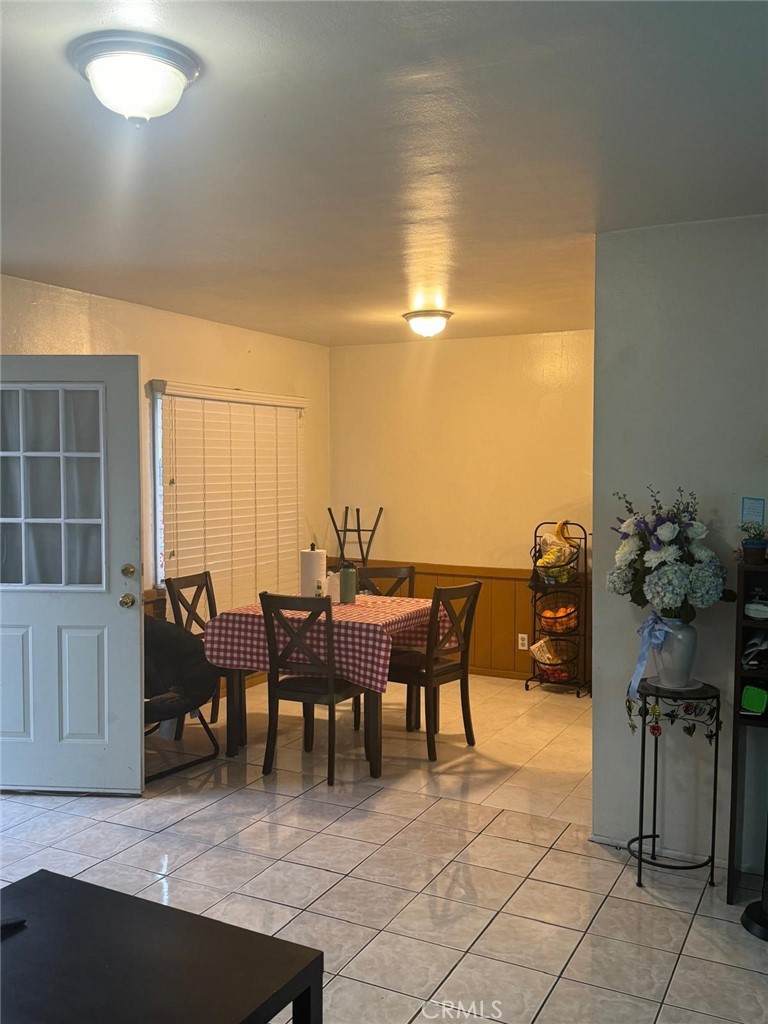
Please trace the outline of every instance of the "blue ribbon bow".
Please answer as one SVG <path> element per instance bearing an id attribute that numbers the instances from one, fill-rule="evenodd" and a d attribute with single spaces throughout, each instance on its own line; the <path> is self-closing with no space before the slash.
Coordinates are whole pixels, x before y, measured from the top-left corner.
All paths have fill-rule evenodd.
<path id="1" fill-rule="evenodd" d="M 635 668 L 628 689 L 628 696 L 633 699 L 637 697 L 638 688 L 644 673 L 649 654 L 651 649 L 660 649 L 663 645 L 666 634 L 674 632 L 672 628 L 666 624 L 658 613 L 654 611 L 642 624 L 636 633 L 642 638 Z"/>

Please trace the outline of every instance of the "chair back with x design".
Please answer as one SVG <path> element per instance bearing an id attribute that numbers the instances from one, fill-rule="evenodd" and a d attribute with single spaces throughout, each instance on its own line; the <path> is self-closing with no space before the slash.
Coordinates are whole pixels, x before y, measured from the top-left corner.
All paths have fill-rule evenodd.
<path id="1" fill-rule="evenodd" d="M 335 665 L 333 638 L 332 605 L 330 597 L 301 597 L 271 594 L 263 591 L 260 596 L 264 619 L 269 659 L 270 684 L 277 685 L 280 675 L 310 675 L 316 678 L 327 678 L 329 694 L 333 692 Z"/>
<path id="2" fill-rule="evenodd" d="M 430 618 L 426 656 L 427 665 L 433 664 L 436 658 L 453 658 L 458 655 L 462 664 L 468 665 L 470 639 L 475 612 L 482 582 L 477 581 L 466 585 L 450 587 L 435 587 Z M 445 614 L 450 622 L 447 628 L 443 628 Z"/>
<path id="3" fill-rule="evenodd" d="M 415 566 L 378 566 L 364 566 L 357 569 L 360 590 L 379 596 L 404 596 L 413 597 L 415 586 Z"/>
<path id="4" fill-rule="evenodd" d="M 209 570 L 185 576 L 165 579 L 164 583 L 167 589 L 175 623 L 190 632 L 197 633 L 204 633 L 207 621 L 217 615 L 216 604 L 211 575 Z M 206 618 L 200 606 L 204 597 L 207 616 Z"/>

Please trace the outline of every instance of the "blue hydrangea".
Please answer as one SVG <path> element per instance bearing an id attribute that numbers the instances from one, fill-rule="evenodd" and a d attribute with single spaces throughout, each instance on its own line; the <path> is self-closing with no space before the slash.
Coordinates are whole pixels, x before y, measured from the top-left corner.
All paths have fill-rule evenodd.
<path id="1" fill-rule="evenodd" d="M 680 563 L 672 563 L 661 566 L 648 575 L 644 584 L 644 593 L 650 603 L 658 610 L 667 609 L 678 609 L 683 603 L 689 583 L 690 569 L 687 565 Z"/>
<path id="2" fill-rule="evenodd" d="M 712 560 L 698 563 L 690 568 L 690 577 L 688 587 L 688 598 L 691 604 L 698 608 L 708 607 L 720 600 L 723 590 L 723 570 L 720 562 Z"/>
<path id="3" fill-rule="evenodd" d="M 633 568 L 615 568 L 608 573 L 606 579 L 606 589 L 611 592 L 623 596 L 629 594 L 632 587 L 634 572 Z"/>

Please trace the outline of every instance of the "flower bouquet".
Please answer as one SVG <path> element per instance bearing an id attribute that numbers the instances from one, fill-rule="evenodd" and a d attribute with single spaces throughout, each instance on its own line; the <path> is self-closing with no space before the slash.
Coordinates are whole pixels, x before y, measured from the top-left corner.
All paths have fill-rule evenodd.
<path id="1" fill-rule="evenodd" d="M 615 557 L 615 566 L 607 575 L 606 586 L 609 591 L 629 598 L 640 607 L 652 606 L 654 610 L 638 630 L 642 643 L 628 693 L 628 709 L 637 692 L 651 649 L 655 656 L 659 687 L 671 690 L 683 690 L 691 686 L 689 679 L 696 650 L 696 631 L 691 625 L 697 609 L 709 607 L 720 600 L 735 600 L 735 594 L 724 589 L 725 570 L 712 549 L 702 542 L 709 530 L 698 518 L 698 505 L 695 493 L 686 494 L 678 487 L 676 501 L 670 506 L 663 505 L 659 492 L 649 486 L 651 501 L 649 511 L 637 511 L 625 494 L 616 493 L 616 497 L 624 503 L 626 516 L 618 520 L 621 526 L 613 528 L 621 539 Z"/>
<path id="2" fill-rule="evenodd" d="M 662 617 L 692 623 L 697 609 L 709 607 L 722 599 L 736 599 L 724 588 L 725 570 L 712 549 L 702 542 L 708 531 L 706 526 L 698 520 L 698 504 L 694 491 L 685 496 L 682 488 L 678 488 L 676 501 L 671 506 L 663 507 L 659 492 L 650 487 L 651 503 L 650 512 L 638 512 L 626 495 L 616 492 L 615 496 L 624 503 L 627 517 L 618 519 L 620 526 L 611 528 L 622 538 L 615 555 L 615 568 L 608 573 L 606 583 L 608 591 L 627 597 L 641 608 L 651 604 Z"/>

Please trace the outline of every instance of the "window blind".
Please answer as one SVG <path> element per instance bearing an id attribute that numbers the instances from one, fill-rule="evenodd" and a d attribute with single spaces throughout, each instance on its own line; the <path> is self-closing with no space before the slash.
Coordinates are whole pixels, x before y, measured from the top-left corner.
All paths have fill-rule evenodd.
<path id="1" fill-rule="evenodd" d="M 303 468 L 303 409 L 281 405 L 251 404 L 241 398 L 231 401 L 166 393 L 160 396 L 156 406 L 159 460 L 157 475 L 158 574 L 160 581 L 169 576 L 180 576 L 208 569 L 212 575 L 218 607 L 222 610 L 256 602 L 260 591 L 298 593 L 300 528 L 303 517 L 302 482 Z"/>

